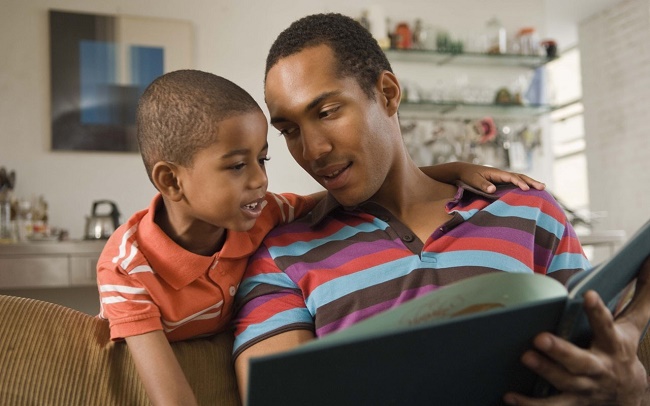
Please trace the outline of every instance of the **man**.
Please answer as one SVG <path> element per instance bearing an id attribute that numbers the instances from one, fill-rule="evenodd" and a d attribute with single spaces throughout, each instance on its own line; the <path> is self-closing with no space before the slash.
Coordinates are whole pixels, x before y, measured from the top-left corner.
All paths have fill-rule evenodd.
<path id="1" fill-rule="evenodd" d="M 442 184 L 425 176 L 409 157 L 402 141 L 397 113 L 401 96 L 400 85 L 378 44 L 356 21 L 337 14 L 307 16 L 294 23 L 277 38 L 267 58 L 265 93 L 272 123 L 284 136 L 294 160 L 329 191 L 328 198 L 306 218 L 272 232 L 251 260 L 237 296 L 240 308 L 236 320 L 235 365 L 242 394 L 246 393 L 248 358 L 290 349 L 309 340 L 337 331 L 388 308 L 462 278 L 488 272 L 538 272 L 563 281 L 588 265 L 574 231 L 556 202 L 545 192 L 524 192 L 509 188 L 498 190 L 492 197 L 475 190 Z M 550 334 L 541 334 L 534 342 L 539 352 L 528 351 L 522 358 L 524 364 L 559 388 L 561 394 L 547 399 L 531 399 L 511 393 L 504 398 L 509 404 L 639 404 L 647 385 L 646 372 L 635 354 L 641 331 L 650 317 L 650 289 L 645 282 L 650 271 L 647 263 L 632 307 L 615 322 L 594 293 L 586 296 L 586 308 L 596 334 L 593 346 L 585 351 Z"/>

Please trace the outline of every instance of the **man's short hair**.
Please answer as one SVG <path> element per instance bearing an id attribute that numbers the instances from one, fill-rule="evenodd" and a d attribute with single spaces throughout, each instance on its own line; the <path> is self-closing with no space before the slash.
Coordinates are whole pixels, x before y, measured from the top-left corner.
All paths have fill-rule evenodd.
<path id="1" fill-rule="evenodd" d="M 265 77 L 269 71 L 280 59 L 297 53 L 306 48 L 326 44 L 333 50 L 337 63 L 337 74 L 341 77 L 354 77 L 364 92 L 368 95 L 370 99 L 374 99 L 374 88 L 377 80 L 382 71 L 386 70 L 392 72 L 391 66 L 383 51 L 367 29 L 350 17 L 335 13 L 309 15 L 298 20 L 293 23 L 279 35 L 271 47 L 267 57 Z"/>
<path id="2" fill-rule="evenodd" d="M 197 152 L 213 144 L 216 140 L 218 123 L 233 116 L 261 109 L 249 93 L 229 80 L 213 74 L 196 70 L 178 70 L 158 77 L 148 86 L 139 100 L 137 112 L 137 137 L 140 150 L 150 180 L 155 162 L 166 161 L 190 167 Z"/>

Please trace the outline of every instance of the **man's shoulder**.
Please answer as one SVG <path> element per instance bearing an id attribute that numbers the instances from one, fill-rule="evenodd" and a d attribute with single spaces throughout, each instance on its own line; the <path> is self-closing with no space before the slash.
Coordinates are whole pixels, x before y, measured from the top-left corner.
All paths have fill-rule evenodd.
<path id="1" fill-rule="evenodd" d="M 334 209 L 325 213 L 317 208 L 324 202 L 320 202 L 315 209 L 301 217 L 289 223 L 281 224 L 277 226 L 267 234 L 262 243 L 262 246 L 267 248 L 276 247 L 284 247 L 300 245 L 307 246 L 316 240 L 324 241 L 334 236 L 339 229 L 347 224 L 346 219 L 341 218 L 339 210 Z"/>
<path id="2" fill-rule="evenodd" d="M 567 222 L 567 216 L 562 206 L 551 193 L 546 190 L 540 190 L 532 189 L 524 191 L 513 185 L 499 186 L 495 194 L 495 199 L 485 208 L 491 212 L 503 216 L 521 217 L 543 222 L 543 218 L 552 218 L 558 223 L 563 224 Z"/>
<path id="3" fill-rule="evenodd" d="M 502 200 L 513 202 L 528 202 L 532 204 L 541 204 L 548 203 L 557 205 L 558 204 L 553 195 L 546 190 L 539 190 L 535 189 L 523 190 L 517 186 L 509 184 L 497 184 L 495 193 L 487 193 L 462 184 L 461 188 L 463 189 L 462 200 L 470 201 L 481 200 L 488 202 L 494 202 Z"/>
<path id="4" fill-rule="evenodd" d="M 291 222 L 278 225 L 269 232 L 265 238 L 265 241 L 273 240 L 287 236 L 299 235 L 303 238 L 307 238 L 313 234 L 315 236 L 318 232 L 317 228 L 314 225 L 314 214 L 310 212 L 303 216 Z"/>

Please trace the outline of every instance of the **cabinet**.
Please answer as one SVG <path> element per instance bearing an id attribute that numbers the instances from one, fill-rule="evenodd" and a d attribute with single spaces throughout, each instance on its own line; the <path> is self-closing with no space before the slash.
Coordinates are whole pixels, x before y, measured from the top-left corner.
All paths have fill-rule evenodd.
<path id="1" fill-rule="evenodd" d="M 69 287 L 96 286 L 96 265 L 105 241 L 92 241 L 36 242 L 6 244 L 0 245 L 0 289 L 62 288 Z"/>
<path id="2" fill-rule="evenodd" d="M 96 264 L 106 241 L 101 240 L 85 241 L 48 242 L 44 241 L 4 244 L 0 244 L 0 294 L 31 298 L 63 305 L 91 315 L 97 315 L 99 311 L 99 297 L 96 282 Z"/>
<path id="3" fill-rule="evenodd" d="M 403 98 L 400 108 L 400 120 L 405 142 L 414 160 L 420 165 L 428 165 L 458 160 L 490 165 L 517 171 L 531 171 L 535 152 L 541 144 L 543 129 L 543 117 L 553 109 L 546 102 L 542 67 L 553 59 L 535 55 L 460 53 L 456 54 L 427 50 L 385 50 L 385 52 L 402 84 Z M 509 101 L 496 103 L 497 91 L 506 88 Z M 530 100 L 522 100 L 526 95 Z"/>

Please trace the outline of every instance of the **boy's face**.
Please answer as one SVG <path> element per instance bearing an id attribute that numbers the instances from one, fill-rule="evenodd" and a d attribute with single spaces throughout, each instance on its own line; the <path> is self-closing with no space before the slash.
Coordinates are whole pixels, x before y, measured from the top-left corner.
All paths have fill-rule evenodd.
<path id="1" fill-rule="evenodd" d="M 381 189 L 394 159 L 395 138 L 393 129 L 387 125 L 388 119 L 385 108 L 385 98 L 376 89 L 375 100 L 371 100 L 353 77 L 338 77 L 335 68 L 335 57 L 330 47 L 325 44 L 304 49 L 295 54 L 280 59 L 269 71 L 266 78 L 265 95 L 271 118 L 271 123 L 284 135 L 288 147 L 296 162 L 332 194 L 342 205 L 353 206 L 370 198 Z"/>
<path id="2" fill-rule="evenodd" d="M 199 151 L 195 156 L 191 167 L 179 167 L 178 181 L 183 192 L 184 218 L 193 225 L 205 224 L 237 231 L 245 231 L 251 229 L 261 212 L 268 182 L 265 167 L 267 158 L 268 146 L 266 137 L 268 128 L 264 114 L 260 111 L 237 115 L 219 122 L 215 142 L 210 146 Z"/>

